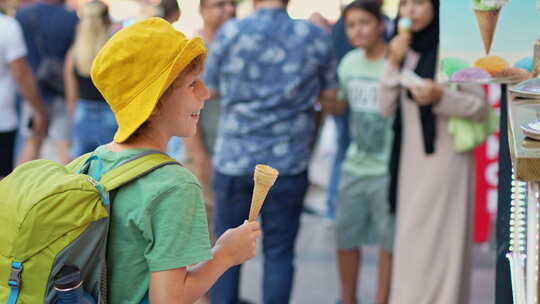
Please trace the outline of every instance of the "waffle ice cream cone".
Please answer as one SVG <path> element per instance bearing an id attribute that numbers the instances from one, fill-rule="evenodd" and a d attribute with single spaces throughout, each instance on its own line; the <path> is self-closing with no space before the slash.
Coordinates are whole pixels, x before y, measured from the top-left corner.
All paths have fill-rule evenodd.
<path id="1" fill-rule="evenodd" d="M 500 9 L 493 10 L 475 10 L 475 14 L 482 38 L 486 54 L 489 54 L 491 48 L 494 35 L 495 31 L 498 21 L 499 17 Z"/>
<path id="2" fill-rule="evenodd" d="M 249 217 L 249 221 L 251 222 L 256 220 L 259 214 L 263 204 L 268 192 L 275 182 L 278 176 L 279 172 L 275 169 L 265 165 L 257 165 L 254 172 L 254 187 Z"/>

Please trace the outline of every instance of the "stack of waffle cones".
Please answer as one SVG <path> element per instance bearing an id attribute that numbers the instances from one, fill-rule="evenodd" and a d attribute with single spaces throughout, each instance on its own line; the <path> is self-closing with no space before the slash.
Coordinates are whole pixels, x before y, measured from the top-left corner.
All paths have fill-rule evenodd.
<path id="1" fill-rule="evenodd" d="M 268 192 L 275 182 L 278 176 L 279 172 L 275 169 L 265 165 L 257 165 L 254 172 L 254 187 L 249 217 L 249 221 L 251 222 L 256 220 L 259 214 L 263 204 Z"/>
<path id="2" fill-rule="evenodd" d="M 482 38 L 486 54 L 490 52 L 495 31 L 498 21 L 499 17 L 500 9 L 496 9 L 492 10 L 475 10 L 475 14 Z"/>
<path id="3" fill-rule="evenodd" d="M 540 38 L 536 43 L 534 47 L 533 62 L 533 72 L 532 70 L 533 77 L 537 77 L 540 76 Z"/>

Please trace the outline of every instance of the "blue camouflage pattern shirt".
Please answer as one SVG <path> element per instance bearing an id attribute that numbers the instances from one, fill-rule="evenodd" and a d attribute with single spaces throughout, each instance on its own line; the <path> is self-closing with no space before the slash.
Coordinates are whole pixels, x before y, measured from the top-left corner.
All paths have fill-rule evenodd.
<path id="1" fill-rule="evenodd" d="M 330 39 L 322 29 L 305 21 L 291 19 L 285 9 L 261 9 L 245 19 L 230 21 L 221 28 L 213 42 L 208 55 L 204 80 L 210 90 L 219 93 L 222 110 L 215 149 L 214 166 L 221 173 L 235 176 L 251 174 L 256 164 L 266 164 L 279 170 L 281 175 L 296 175 L 306 170 L 309 162 L 315 129 L 314 120 L 314 106 L 317 102 L 321 91 L 337 88 L 336 64 Z"/>

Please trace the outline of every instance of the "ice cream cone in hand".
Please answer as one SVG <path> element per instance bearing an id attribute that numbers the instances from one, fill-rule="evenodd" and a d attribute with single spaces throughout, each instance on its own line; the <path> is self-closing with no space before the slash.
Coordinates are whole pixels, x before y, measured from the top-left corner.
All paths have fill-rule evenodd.
<path id="1" fill-rule="evenodd" d="M 259 214 L 263 204 L 268 192 L 275 182 L 278 176 L 279 172 L 275 169 L 265 165 L 257 165 L 254 172 L 254 187 L 249 217 L 250 222 L 256 220 Z"/>
<path id="2" fill-rule="evenodd" d="M 475 14 L 480 31 L 484 46 L 486 54 L 489 54 L 491 48 L 494 35 L 497 24 L 499 19 L 500 9 L 493 10 L 475 10 Z"/>
<path id="3" fill-rule="evenodd" d="M 398 34 L 406 34 L 410 33 L 411 29 L 412 23 L 411 19 L 403 17 L 399 19 L 398 26 Z"/>

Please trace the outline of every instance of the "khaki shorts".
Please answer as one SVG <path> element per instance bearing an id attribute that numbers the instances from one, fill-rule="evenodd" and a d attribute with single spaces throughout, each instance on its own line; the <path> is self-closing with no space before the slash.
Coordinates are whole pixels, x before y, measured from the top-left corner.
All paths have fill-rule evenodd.
<path id="1" fill-rule="evenodd" d="M 395 221 L 394 217 L 389 211 L 388 196 L 387 198 L 389 178 L 388 176 L 366 177 L 357 177 L 344 171 L 341 176 L 336 211 L 336 236 L 338 249 L 349 250 L 372 244 L 380 245 L 386 250 L 391 252 L 393 248 L 393 244 Z"/>
<path id="2" fill-rule="evenodd" d="M 48 130 L 48 136 L 52 139 L 58 141 L 64 141 L 71 142 L 71 124 L 63 98 L 59 97 L 56 97 L 51 100 L 45 102 L 48 118 L 49 127 Z M 26 101 L 23 106 L 20 129 L 21 134 L 25 137 L 30 135 L 30 131 L 31 119 L 33 115 L 33 110 L 29 104 Z"/>

